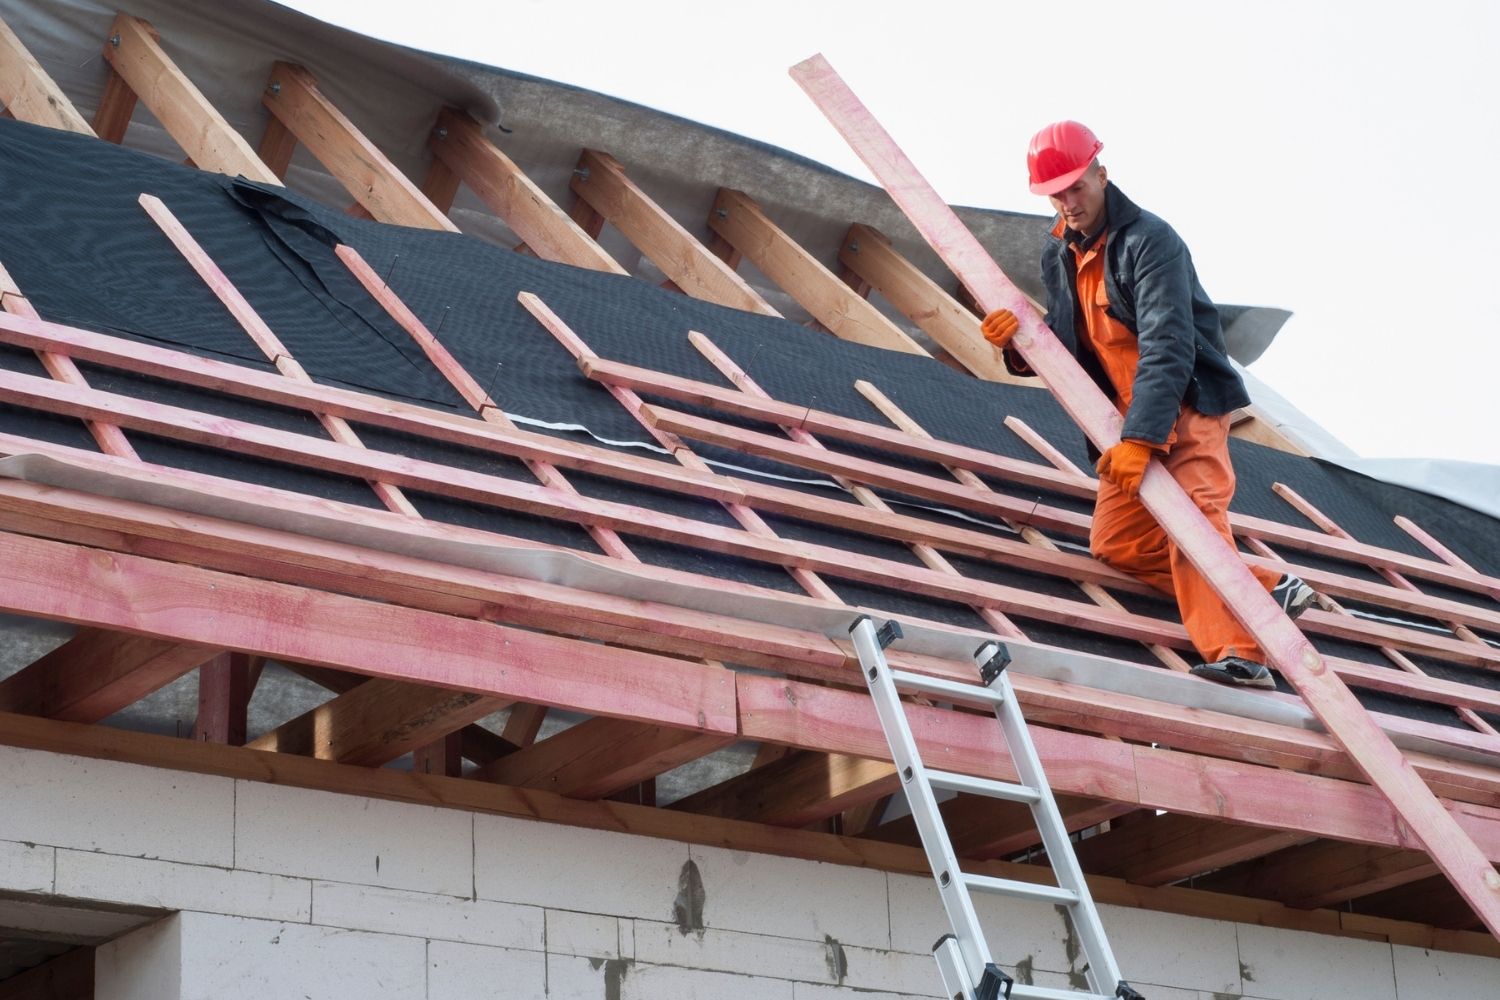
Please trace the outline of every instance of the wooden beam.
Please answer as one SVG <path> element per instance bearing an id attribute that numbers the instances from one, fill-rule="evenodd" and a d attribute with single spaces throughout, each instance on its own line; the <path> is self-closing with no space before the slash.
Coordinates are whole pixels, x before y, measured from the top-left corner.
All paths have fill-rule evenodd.
<path id="1" fill-rule="evenodd" d="M 1298 833 L 1252 827 L 1173 814 L 1153 815 L 1079 842 L 1075 852 L 1086 871 L 1115 876 L 1140 885 L 1165 885 L 1192 876 L 1276 852 L 1308 839 Z"/>
<path id="2" fill-rule="evenodd" d="M 316 78 L 303 67 L 279 61 L 273 67 L 261 101 L 377 221 L 421 228 L 458 232 L 457 227 L 422 194 L 420 190 L 391 163 L 319 89 Z"/>
<path id="3" fill-rule="evenodd" d="M 227 122 L 165 52 L 153 27 L 144 20 L 122 13 L 115 18 L 103 50 L 106 61 L 146 106 L 199 169 L 235 176 L 240 175 L 257 182 L 280 185 L 280 177 L 261 161 L 247 141 Z"/>
<path id="4" fill-rule="evenodd" d="M 290 168 L 297 146 L 297 139 L 280 119 L 274 116 L 268 116 L 266 126 L 257 150 L 257 156 L 279 180 L 284 180 Z"/>
<path id="5" fill-rule="evenodd" d="M 1141 483 L 1141 501 L 1267 653 L 1267 659 L 1283 675 L 1355 761 L 1492 932 L 1500 938 L 1500 873 L 1467 832 L 1460 826 L 1293 623 L 1286 616 L 1160 463 L 1152 463 Z M 976 292 L 976 298 L 988 308 L 1009 307 L 1021 317 L 1016 347 L 1098 449 L 1118 443 L 1122 416 L 1055 337 L 987 253 L 821 55 L 797 66 L 793 74 L 839 129 L 952 271 Z"/>
<path id="6" fill-rule="evenodd" d="M 14 118 L 35 124 L 91 136 L 95 135 L 94 131 L 5 21 L 0 18 L 0 102 Z"/>
<path id="7" fill-rule="evenodd" d="M 682 291 L 690 296 L 739 309 L 771 316 L 780 315 L 727 264 L 695 238 L 631 180 L 617 161 L 607 153 L 584 149 L 573 174 L 571 188 L 577 196 L 618 229 Z"/>
<path id="8" fill-rule="evenodd" d="M 742 193 L 721 187 L 708 219 L 709 227 L 738 250 L 839 339 L 925 356 L 926 351 L 867 301 L 863 299 L 772 222 L 752 199 Z"/>
<path id="9" fill-rule="evenodd" d="M 1028 807 L 981 797 L 960 795 L 941 804 L 940 809 L 957 853 L 964 858 L 1000 858 L 1036 847 L 1042 842 L 1035 821 Z M 1134 805 L 1071 795 L 1058 795 L 1057 802 L 1066 828 L 1072 833 L 1137 810 Z M 883 842 L 915 844 L 920 843 L 914 820 L 908 815 L 882 824 L 867 835 Z"/>
<path id="10" fill-rule="evenodd" d="M 419 774 L 445 775 L 451 777 L 457 777 L 462 774 L 463 764 L 464 733 L 470 728 L 480 729 L 475 725 L 444 736 L 413 750 L 412 771 Z"/>
<path id="11" fill-rule="evenodd" d="M 434 688 L 388 679 L 371 679 L 248 743 L 253 749 L 272 750 L 367 766 L 379 766 L 440 739 L 510 704 L 504 697 L 488 697 L 469 691 Z M 503 670 L 504 662 L 495 665 Z"/>
<path id="12" fill-rule="evenodd" d="M 1284 850 L 1216 873 L 1194 883 L 1212 891 L 1246 894 L 1279 900 L 1290 906 L 1309 909 L 1342 904 L 1353 899 L 1420 881 L 1439 873 L 1437 867 L 1424 852 L 1381 846 L 1359 845 L 1330 840 L 1321 840 Z"/>
<path id="13" fill-rule="evenodd" d="M 192 733 L 195 739 L 237 746 L 244 744 L 247 736 L 247 716 L 248 704 L 254 687 L 251 657 L 239 652 L 223 652 L 199 666 L 198 710 Z"/>
<path id="14" fill-rule="evenodd" d="M 278 660 L 292 660 L 488 696 L 545 703 L 585 712 L 713 731 L 734 727 L 734 676 L 724 669 L 474 621 L 132 556 L 7 534 L 8 583 L 0 592 L 0 608 L 15 613 L 146 632 L 173 643 L 202 644 L 211 641 Z M 153 594 L 151 603 L 136 598 L 139 594 Z"/>
<path id="15" fill-rule="evenodd" d="M 17 712 L 79 722 L 95 722 L 108 717 L 213 658 L 219 651 L 204 643 L 185 643 L 117 632 L 99 628 L 85 627 L 62 645 L 0 682 L 0 711 Z M 66 577 L 54 582 L 67 587 Z"/>
<path id="16" fill-rule="evenodd" d="M 501 784 L 538 788 L 575 798 L 604 798 L 724 747 L 736 739 L 735 730 L 708 734 L 676 728 L 635 723 L 617 719 L 591 718 L 484 766 L 477 776 Z"/>
<path id="17" fill-rule="evenodd" d="M 479 123 L 457 108 L 443 108 L 427 143 L 434 156 L 465 184 L 541 258 L 623 275 L 627 272 L 556 205 L 517 165 L 488 139 Z"/>
<path id="18" fill-rule="evenodd" d="M 519 789 L 482 782 L 383 769 L 361 768 L 308 758 L 266 753 L 162 736 L 0 714 L 0 745 L 297 787 L 647 836 L 689 843 L 917 875 L 931 875 L 921 849 L 863 839 L 685 814 L 616 802 L 574 800 L 536 789 Z M 1277 903 L 1173 887 L 1157 888 L 1131 886 L 1117 879 L 1089 877 L 1090 888 L 1097 902 L 1273 927 L 1396 941 L 1417 947 L 1500 957 L 1500 943 L 1487 935 L 1451 931 L 1394 920 L 1343 914 L 1333 910 L 1297 911 Z M 977 873 L 1034 881 L 1045 877 L 1035 866 L 982 861 L 973 868 Z"/>
<path id="19" fill-rule="evenodd" d="M 801 827 L 898 791 L 901 786 L 891 763 L 842 754 L 793 753 L 676 801 L 670 808 L 698 814 L 748 820 L 782 826 Z"/>
<path id="20" fill-rule="evenodd" d="M 450 214 L 462 180 L 441 158 L 435 156 L 431 163 L 421 186 L 422 193 L 443 213 Z"/>
<path id="21" fill-rule="evenodd" d="M 857 278 L 876 290 L 971 373 L 986 380 L 1021 385 L 1034 384 L 1032 380 L 1011 374 L 1006 368 L 998 350 L 984 340 L 977 317 L 896 251 L 886 236 L 872 227 L 857 223 L 852 225 L 840 249 L 839 259 Z"/>

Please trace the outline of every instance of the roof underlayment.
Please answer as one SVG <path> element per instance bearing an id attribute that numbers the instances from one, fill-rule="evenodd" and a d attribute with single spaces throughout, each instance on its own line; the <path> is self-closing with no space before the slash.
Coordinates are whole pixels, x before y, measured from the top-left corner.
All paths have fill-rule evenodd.
<path id="1" fill-rule="evenodd" d="M 1181 673 L 1190 650 L 1172 605 L 1086 556 L 1092 483 L 1082 436 L 1045 389 L 983 378 L 925 355 L 856 343 L 807 326 L 817 307 L 752 265 L 750 246 L 720 246 L 740 309 L 676 291 L 623 227 L 566 231 L 595 267 L 564 264 L 532 230 L 532 255 L 513 252 L 527 219 L 493 214 L 466 182 L 448 214 L 416 194 L 428 224 L 390 225 L 381 200 L 342 210 L 398 175 L 422 178 L 439 109 L 453 103 L 514 130 L 495 139 L 537 184 L 533 203 L 589 221 L 574 193 L 580 149 L 606 149 L 701 254 L 728 187 L 742 189 L 796 246 L 844 246 L 850 222 L 873 226 L 935 283 L 929 301 L 949 309 L 955 282 L 876 189 L 774 150 L 592 93 L 407 52 L 321 26 L 269 4 L 235 3 L 210 16 L 191 4 L 143 3 L 171 57 L 231 128 L 254 144 L 268 128 L 261 94 L 273 60 L 303 61 L 374 148 L 369 188 L 349 192 L 300 139 L 283 187 L 178 165 L 183 152 L 142 106 L 122 147 L 58 130 L 0 119 L 0 261 L 14 283 L 0 318 L 0 526 L 17 568 L 4 604 L 13 632 L 47 636 L 62 651 L 0 664 L 0 738 L 35 739 L 24 714 L 172 735 L 195 724 L 197 697 L 181 694 L 220 652 L 271 664 L 249 707 L 251 746 L 363 764 L 409 766 L 410 740 L 340 750 L 302 745 L 309 712 L 353 702 L 366 676 L 401 685 L 379 707 L 421 706 L 426 742 L 464 739 L 463 784 L 486 780 L 600 804 L 597 815 L 567 802 L 569 822 L 652 824 L 670 803 L 684 839 L 744 835 L 687 824 L 710 816 L 766 824 L 755 849 L 775 849 L 775 831 L 821 830 L 830 860 L 913 840 L 876 783 L 821 802 L 750 810 L 744 790 L 832 755 L 883 754 L 839 634 L 861 609 L 905 622 L 911 666 L 941 675 L 962 673 L 975 636 L 1010 629 L 1019 687 L 1059 790 L 1085 803 L 1092 872 L 1116 878 L 1102 806 L 1212 840 L 1245 824 L 1283 838 L 1157 872 L 1154 880 L 1289 900 L 1252 877 L 1257 865 L 1291 863 L 1282 834 L 1401 855 L 1414 846 L 1297 696 L 1220 690 Z M 1306 635 L 1493 858 L 1500 848 L 1500 521 L 1483 511 L 1250 440 L 1233 439 L 1235 528 L 1245 557 L 1294 567 L 1335 602 L 1304 617 Z M 94 3 L 6 3 L 0 13 L 81 110 L 101 102 L 104 65 L 70 58 L 108 38 L 115 12 Z M 1461 930 L 1478 924 L 1441 880 L 1350 885 L 1310 904 Z M 131 687 L 60 706 L 37 694 L 68 671 L 68 649 L 110 650 L 123 632 L 153 644 Z M 536 761 L 632 726 L 666 734 L 646 760 L 617 760 L 568 786 Z M 1030 275 L 1040 219 L 966 210 L 961 214 L 1008 269 Z M 987 761 L 966 712 L 931 706 L 924 717 L 962 761 Z M 1275 331 L 1284 313 L 1231 309 L 1248 361 Z M 877 291 L 868 295 L 892 329 L 937 353 L 935 340 Z M 520 734 L 518 700 L 549 712 L 547 729 Z M 1011 841 L 976 855 L 997 864 L 1020 856 Z M 750 768 L 756 744 L 793 751 Z M 1130 883 L 1136 905 L 1169 904 Z M 1486 951 L 1494 942 L 1459 934 L 1457 945 Z M 505 643 L 533 651 L 511 663 Z"/>

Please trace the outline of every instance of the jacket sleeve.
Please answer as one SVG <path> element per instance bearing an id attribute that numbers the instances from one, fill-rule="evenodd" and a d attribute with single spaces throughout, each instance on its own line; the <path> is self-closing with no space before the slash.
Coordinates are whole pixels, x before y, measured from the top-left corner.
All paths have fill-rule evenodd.
<path id="1" fill-rule="evenodd" d="M 1141 247 L 1135 264 L 1134 291 L 1139 360 L 1132 388 L 1132 400 L 1120 435 L 1163 446 L 1169 437 L 1194 370 L 1197 331 L 1193 321 L 1193 282 L 1191 261 L 1186 247 L 1175 233 L 1163 225 L 1163 231 L 1150 233 Z"/>
<path id="2" fill-rule="evenodd" d="M 1002 349 L 1002 356 L 1006 369 L 1010 374 L 1022 377 L 1036 377 L 1036 374 L 1022 356 L 1015 348 L 1008 346 Z"/>

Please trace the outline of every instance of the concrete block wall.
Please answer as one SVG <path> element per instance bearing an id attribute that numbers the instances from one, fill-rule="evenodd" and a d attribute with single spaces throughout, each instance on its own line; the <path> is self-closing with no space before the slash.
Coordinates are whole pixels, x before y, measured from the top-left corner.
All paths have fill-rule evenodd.
<path id="1" fill-rule="evenodd" d="M 97 949 L 98 997 L 118 1000 L 245 1000 L 292 996 L 323 1000 L 490 1000 L 909 1000 L 939 993 L 930 947 L 946 927 L 930 880 L 574 828 L 0 747 L 0 891 L 38 900 L 79 900 L 160 908 L 163 918 Z M 1500 961 L 1107 906 L 1104 919 L 1129 978 L 1153 1000 L 1311 1000 L 1344 995 L 1370 1000 L 1432 1000 L 1493 995 L 1500 980 Z M 1037 984 L 1065 987 L 1079 981 L 1074 942 L 1054 907 L 981 902 L 1000 961 L 1026 971 Z"/>

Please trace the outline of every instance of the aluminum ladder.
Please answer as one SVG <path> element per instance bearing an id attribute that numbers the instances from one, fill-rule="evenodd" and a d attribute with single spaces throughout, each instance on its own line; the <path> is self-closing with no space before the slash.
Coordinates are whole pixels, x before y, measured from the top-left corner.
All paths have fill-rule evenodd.
<path id="1" fill-rule="evenodd" d="M 1123 980 L 1005 669 L 1011 660 L 1007 648 L 997 641 L 986 641 L 973 655 L 983 685 L 972 685 L 891 669 L 883 650 L 903 635 L 898 622 L 888 621 L 878 630 L 872 617 L 860 615 L 849 630 L 936 883 L 952 930 L 933 946 L 946 996 L 958 1000 L 1142 1000 L 1141 996 Z M 1086 958 L 1089 992 L 1018 984 L 993 961 L 970 896 L 975 891 L 1065 906 Z M 1057 882 L 1056 887 L 962 872 L 934 796 L 936 788 L 1029 804 Z M 1015 784 L 926 768 L 922 761 L 899 692 L 915 692 L 947 701 L 992 707 L 1021 782 Z"/>

